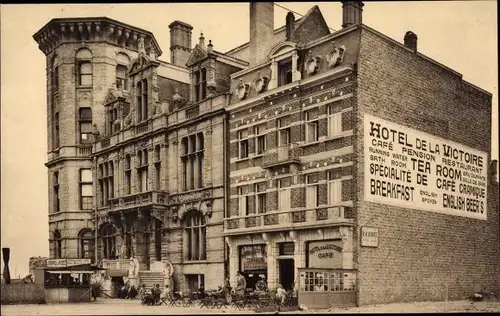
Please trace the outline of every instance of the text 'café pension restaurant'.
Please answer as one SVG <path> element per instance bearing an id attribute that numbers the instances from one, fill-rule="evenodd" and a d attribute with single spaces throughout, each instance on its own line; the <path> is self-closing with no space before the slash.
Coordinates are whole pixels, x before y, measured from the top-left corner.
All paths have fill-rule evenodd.
<path id="1" fill-rule="evenodd" d="M 238 270 L 246 277 L 248 287 L 253 287 L 259 278 L 265 277 L 270 289 L 280 284 L 287 290 L 297 285 L 299 304 L 318 307 L 335 305 L 388 303 L 392 302 L 464 298 L 482 288 L 500 291 L 499 207 L 496 162 L 490 158 L 492 95 L 464 80 L 461 74 L 418 52 L 416 34 L 408 30 L 400 43 L 361 23 L 363 3 L 343 2 L 343 28 L 332 33 L 326 28 L 319 27 L 305 36 L 307 24 L 324 25 L 317 6 L 299 20 L 287 15 L 284 41 L 277 39 L 277 31 L 252 33 L 250 42 L 270 43 L 268 49 L 256 48 L 249 67 L 231 76 L 233 94 L 229 105 L 230 173 L 230 205 L 224 228 L 229 256 L 229 275 L 234 286 Z M 253 8 L 256 17 L 271 19 L 272 5 L 258 3 Z M 241 47 L 228 53 L 237 55 Z M 267 90 L 262 88 L 262 82 L 267 83 Z"/>

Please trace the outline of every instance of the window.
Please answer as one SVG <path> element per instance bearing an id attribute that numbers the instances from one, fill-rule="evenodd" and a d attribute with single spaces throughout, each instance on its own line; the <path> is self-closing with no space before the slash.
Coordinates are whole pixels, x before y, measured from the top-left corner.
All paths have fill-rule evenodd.
<path id="1" fill-rule="evenodd" d="M 205 99 L 206 97 L 206 70 L 204 67 L 202 70 L 196 71 L 194 75 L 195 79 L 195 88 L 194 86 L 195 92 L 195 102 L 197 102 Z"/>
<path id="2" fill-rule="evenodd" d="M 79 115 L 80 135 L 80 143 L 91 143 L 92 141 L 92 110 L 93 109 L 85 107 L 87 108 L 80 108 L 79 111 Z"/>
<path id="3" fill-rule="evenodd" d="M 331 207 L 332 206 L 338 205 L 341 201 L 342 194 L 341 193 L 341 186 L 342 182 L 341 178 L 342 176 L 342 172 L 341 168 L 335 168 L 337 169 L 329 170 L 328 173 L 328 203 Z"/>
<path id="4" fill-rule="evenodd" d="M 191 190 L 203 187 L 203 173 L 204 151 L 204 138 L 203 133 L 199 133 L 182 138 L 182 153 L 181 157 L 183 172 L 183 186 L 184 190 Z"/>
<path id="5" fill-rule="evenodd" d="M 292 61 L 291 57 L 285 59 L 278 62 L 278 86 L 282 86 L 288 84 L 292 82 Z"/>
<path id="6" fill-rule="evenodd" d="M 160 190 L 161 188 L 161 156 L 160 145 L 156 145 L 155 148 L 154 154 L 155 176 L 155 188 L 156 190 Z"/>
<path id="7" fill-rule="evenodd" d="M 143 79 L 143 80 L 137 82 L 136 87 L 137 110 L 138 120 L 139 122 L 148 118 L 148 84 L 147 79 Z"/>
<path id="8" fill-rule="evenodd" d="M 58 148 L 60 145 L 60 140 L 59 133 L 60 135 L 59 118 L 59 114 L 57 111 L 54 115 L 54 130 L 53 141 L 53 145 L 54 149 Z"/>
<path id="9" fill-rule="evenodd" d="M 53 175 L 53 203 L 54 203 L 53 207 L 53 211 L 56 213 L 60 211 L 60 205 L 59 186 L 59 172 L 55 171 Z"/>
<path id="10" fill-rule="evenodd" d="M 319 134 L 318 116 L 312 111 L 309 111 L 305 113 L 306 121 L 306 142 L 314 142 L 319 140 L 318 134 Z"/>
<path id="11" fill-rule="evenodd" d="M 192 211 L 186 214 L 185 221 L 185 228 L 184 239 L 185 243 L 184 247 L 185 251 L 185 259 L 190 261 L 201 260 L 206 260 L 206 225 L 204 216 L 198 211 Z"/>
<path id="12" fill-rule="evenodd" d="M 106 111 L 106 122 L 107 120 L 106 129 L 106 133 L 107 135 L 111 135 L 119 131 L 119 129 L 115 124 L 118 118 L 118 110 L 117 108 L 113 106 L 109 106 Z"/>
<path id="13" fill-rule="evenodd" d="M 91 86 L 92 84 L 92 63 L 89 61 L 80 61 L 78 64 L 78 84 L 81 86 Z"/>
<path id="14" fill-rule="evenodd" d="M 317 174 L 311 174 L 306 176 L 306 205 L 307 209 L 314 209 L 318 207 L 319 205 L 319 190 L 318 179 Z"/>
<path id="15" fill-rule="evenodd" d="M 201 286 L 205 287 L 204 278 L 204 274 L 186 274 L 185 277 L 186 277 L 186 281 L 188 285 L 188 289 L 192 292 L 197 292 Z"/>
<path id="16" fill-rule="evenodd" d="M 94 257 L 94 239 L 92 231 L 89 229 L 85 229 L 81 231 L 80 232 L 78 236 L 79 242 L 79 258 L 88 258 L 93 259 Z"/>
<path id="17" fill-rule="evenodd" d="M 342 130 L 342 112 L 335 111 L 335 105 L 330 105 L 328 109 L 328 136 L 331 137 L 337 136 L 341 134 Z"/>
<path id="18" fill-rule="evenodd" d="M 256 154 L 258 155 L 262 155 L 266 149 L 266 141 L 265 136 L 266 130 L 266 126 L 267 125 L 263 124 L 256 127 L 255 128 L 256 141 L 255 139 L 256 147 Z"/>
<path id="19" fill-rule="evenodd" d="M 131 158 L 130 154 L 127 154 L 125 157 L 125 166 L 124 170 L 125 174 L 125 194 L 131 194 L 132 187 L 131 176 Z"/>
<path id="20" fill-rule="evenodd" d="M 98 179 L 100 195 L 101 199 L 100 200 L 100 206 L 104 206 L 108 205 L 109 199 L 114 197 L 114 166 L 112 161 L 104 163 L 99 165 Z"/>
<path id="21" fill-rule="evenodd" d="M 290 211 L 291 189 L 290 190 L 291 182 L 291 178 L 289 177 L 278 180 L 278 210 L 281 211 Z"/>
<path id="22" fill-rule="evenodd" d="M 80 210 L 93 210 L 93 190 L 92 177 L 92 173 L 91 169 L 80 169 Z"/>
<path id="23" fill-rule="evenodd" d="M 121 65 L 117 65 L 116 68 L 116 87 L 119 89 L 127 90 L 127 74 L 128 70 L 127 66 Z"/>
<path id="24" fill-rule="evenodd" d="M 138 152 L 138 163 L 137 170 L 138 178 L 139 192 L 144 192 L 149 190 L 148 167 L 148 149 L 144 149 Z"/>
<path id="25" fill-rule="evenodd" d="M 290 144 L 290 129 L 289 124 L 287 118 L 280 118 L 278 122 L 278 142 L 279 146 L 284 146 Z"/>
<path id="26" fill-rule="evenodd" d="M 263 182 L 261 183 L 255 184 L 255 188 L 257 203 L 256 202 L 257 210 L 256 210 L 258 214 L 266 213 L 267 202 L 266 199 L 266 184 L 267 183 Z"/>
<path id="27" fill-rule="evenodd" d="M 53 70 L 52 78 L 52 82 L 53 92 L 57 92 L 59 88 L 59 67 L 57 66 L 55 66 Z"/>
<path id="28" fill-rule="evenodd" d="M 60 230 L 56 229 L 54 232 L 54 257 L 57 259 L 62 258 L 62 238 Z"/>
<path id="29" fill-rule="evenodd" d="M 106 223 L 102 230 L 103 253 L 103 258 L 108 259 L 115 259 L 116 257 L 116 240 L 117 232 L 116 228 L 113 224 L 109 223 Z"/>
<path id="30" fill-rule="evenodd" d="M 249 147 L 248 140 L 248 132 L 247 130 L 243 130 L 238 132 L 239 146 L 238 145 L 239 154 L 239 158 L 241 159 L 248 158 L 248 145 Z"/>

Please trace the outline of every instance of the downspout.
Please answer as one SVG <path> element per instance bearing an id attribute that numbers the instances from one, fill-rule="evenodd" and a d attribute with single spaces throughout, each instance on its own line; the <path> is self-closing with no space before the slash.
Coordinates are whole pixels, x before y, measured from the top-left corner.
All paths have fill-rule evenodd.
<path id="1" fill-rule="evenodd" d="M 228 170 L 229 166 L 228 162 L 229 162 L 228 156 L 230 151 L 228 149 L 228 141 L 229 135 L 228 126 L 229 114 L 226 110 L 224 113 L 223 128 L 223 168 L 224 190 L 224 206 L 223 227 L 223 231 L 224 231 L 226 220 L 225 220 L 228 216 L 228 211 L 229 183 L 229 174 Z M 225 238 L 224 234 L 222 240 L 224 247 L 224 261 L 227 260 L 228 264 L 223 266 L 229 270 L 229 260 L 227 250 L 226 236 Z M 230 95 L 226 94 L 226 100 L 225 104 L 228 105 L 229 103 L 229 96 Z M 224 281 L 227 273 L 229 276 L 229 271 L 225 271 Z"/>

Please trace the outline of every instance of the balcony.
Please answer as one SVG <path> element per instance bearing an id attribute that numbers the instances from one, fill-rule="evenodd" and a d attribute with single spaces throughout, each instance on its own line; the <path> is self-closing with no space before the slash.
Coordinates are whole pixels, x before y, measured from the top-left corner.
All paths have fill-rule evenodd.
<path id="1" fill-rule="evenodd" d="M 134 208 L 145 208 L 154 206 L 158 206 L 165 207 L 168 203 L 168 194 L 163 191 L 146 191 L 148 192 L 143 192 L 126 196 L 109 199 L 110 211 L 113 212 L 117 211 L 121 211 Z"/>
<path id="2" fill-rule="evenodd" d="M 135 135 L 140 135 L 144 133 L 149 132 L 151 129 L 151 125 L 149 124 L 149 120 L 148 120 L 141 122 L 137 124 L 136 123 L 135 130 Z"/>
<path id="3" fill-rule="evenodd" d="M 291 164 L 297 164 L 301 162 L 299 158 L 300 154 L 299 152 L 300 148 L 293 144 L 288 144 L 279 147 L 273 150 L 269 150 L 265 152 L 264 157 L 264 162 L 261 168 L 272 168 L 286 165 Z"/>
<path id="4" fill-rule="evenodd" d="M 329 226 L 337 224 L 342 224 L 353 225 L 353 220 L 344 218 L 344 213 L 347 207 L 345 206 L 335 206 L 315 209 L 311 210 L 300 210 L 288 211 L 272 212 L 260 214 L 254 214 L 238 217 L 232 217 L 224 219 L 224 233 L 227 235 L 269 231 L 289 229 L 297 229 L 314 227 Z"/>
<path id="5" fill-rule="evenodd" d="M 92 152 L 92 144 L 83 144 L 78 146 L 78 156 L 89 156 Z"/>

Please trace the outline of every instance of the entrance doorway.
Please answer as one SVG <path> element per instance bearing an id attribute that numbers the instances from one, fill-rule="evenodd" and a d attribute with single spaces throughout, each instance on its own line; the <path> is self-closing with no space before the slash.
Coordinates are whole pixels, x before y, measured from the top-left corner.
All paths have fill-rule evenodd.
<path id="1" fill-rule="evenodd" d="M 280 283 L 286 291 L 287 290 L 291 290 L 293 286 L 293 283 L 295 279 L 295 274 L 294 259 L 279 259 L 279 269 Z"/>

